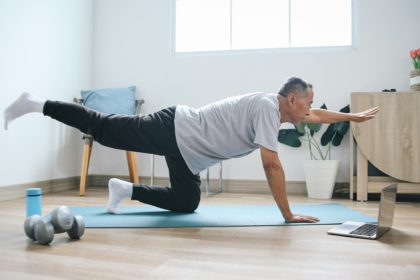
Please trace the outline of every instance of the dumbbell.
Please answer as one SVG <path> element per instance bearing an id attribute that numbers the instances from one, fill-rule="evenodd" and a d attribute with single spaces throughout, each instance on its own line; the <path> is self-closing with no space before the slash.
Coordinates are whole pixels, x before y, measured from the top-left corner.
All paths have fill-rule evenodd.
<path id="1" fill-rule="evenodd" d="M 84 234 L 84 230 L 85 226 L 84 221 L 82 217 L 78 215 L 74 216 L 71 212 L 69 208 L 65 206 L 60 206 L 52 211 L 49 219 L 42 218 L 38 215 L 34 215 L 29 217 L 25 220 L 24 227 L 25 232 L 28 237 L 37 242 L 44 245 L 48 244 L 52 241 L 54 237 L 54 233 L 58 233 L 67 232 L 68 236 L 72 239 L 78 239 Z"/>
<path id="2" fill-rule="evenodd" d="M 67 232 L 68 236 L 72 239 L 79 239 L 84 233 L 85 225 L 82 216 L 77 215 L 75 216 L 72 214 L 70 209 L 66 206 L 60 206 L 52 211 L 51 216 L 51 223 L 54 229 L 54 233 L 60 233 Z"/>
<path id="3" fill-rule="evenodd" d="M 54 229 L 51 223 L 46 219 L 41 218 L 39 215 L 35 215 L 28 217 L 25 219 L 24 226 L 24 230 L 27 236 L 31 239 L 38 242 L 39 243 L 44 245 L 48 244 L 53 240 L 54 236 Z"/>
<path id="4" fill-rule="evenodd" d="M 74 217 L 70 209 L 66 206 L 61 206 L 57 208 L 56 208 L 51 212 L 50 221 L 54 228 L 54 233 L 62 233 L 67 231 L 71 229 L 73 225 L 74 219 Z"/>

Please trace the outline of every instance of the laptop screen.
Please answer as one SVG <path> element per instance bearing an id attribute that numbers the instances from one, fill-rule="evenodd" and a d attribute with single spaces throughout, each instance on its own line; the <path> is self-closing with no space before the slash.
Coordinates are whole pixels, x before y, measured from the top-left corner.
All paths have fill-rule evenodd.
<path id="1" fill-rule="evenodd" d="M 382 231 L 386 231 L 387 230 L 392 226 L 394 214 L 394 209 L 396 200 L 397 186 L 396 184 L 392 184 L 382 189 L 381 193 L 379 213 L 378 222 L 378 234 L 382 233 Z"/>

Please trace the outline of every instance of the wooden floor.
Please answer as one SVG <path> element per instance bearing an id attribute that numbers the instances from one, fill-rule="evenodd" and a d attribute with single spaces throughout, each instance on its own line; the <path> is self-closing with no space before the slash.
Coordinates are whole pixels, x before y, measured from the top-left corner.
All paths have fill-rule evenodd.
<path id="1" fill-rule="evenodd" d="M 25 235 L 22 227 L 25 216 L 25 199 L 0 202 L 0 279 L 210 279 L 214 280 L 229 279 L 420 279 L 420 203 L 397 203 L 395 215 L 394 228 L 378 241 L 329 236 L 325 233 L 332 226 L 290 226 L 268 227 L 147 229 L 87 229 L 81 241 L 69 241 L 66 234 L 57 234 L 51 246 L 42 246 L 31 242 Z M 43 215 L 60 205 L 104 205 L 107 200 L 106 188 L 88 189 L 86 198 L 79 198 L 77 190 L 43 196 Z M 208 198 L 203 197 L 202 204 L 212 205 L 219 204 L 272 204 L 274 200 L 268 195 L 234 194 L 225 193 Z M 335 201 L 369 215 L 377 216 L 378 202 L 355 202 L 343 199 Z M 288 196 L 291 203 L 317 203 L 326 201 L 310 200 L 303 196 Z M 138 205 L 140 203 L 128 201 L 126 204 Z"/>

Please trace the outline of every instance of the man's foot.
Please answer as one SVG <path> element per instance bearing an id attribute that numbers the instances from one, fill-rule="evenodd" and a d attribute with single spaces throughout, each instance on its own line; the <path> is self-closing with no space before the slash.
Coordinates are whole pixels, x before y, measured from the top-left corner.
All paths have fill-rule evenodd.
<path id="1" fill-rule="evenodd" d="M 4 129 L 7 130 L 9 124 L 15 119 L 25 114 L 33 112 L 38 112 L 42 113 L 45 102 L 44 100 L 24 91 L 12 104 L 11 104 L 6 108 L 3 114 L 4 124 Z"/>
<path id="2" fill-rule="evenodd" d="M 107 207 L 108 212 L 111 213 L 116 214 L 120 213 L 118 206 L 121 201 L 126 198 L 131 198 L 133 190 L 133 185 L 132 183 L 115 178 L 113 178 L 109 180 L 108 189 L 109 187 L 109 199 Z"/>

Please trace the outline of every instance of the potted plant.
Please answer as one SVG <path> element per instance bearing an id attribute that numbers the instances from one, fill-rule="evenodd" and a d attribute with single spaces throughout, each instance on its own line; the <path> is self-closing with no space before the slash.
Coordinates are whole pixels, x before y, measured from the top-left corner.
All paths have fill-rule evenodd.
<path id="1" fill-rule="evenodd" d="M 330 199 L 334 190 L 335 180 L 339 164 L 339 160 L 331 160 L 331 150 L 332 146 L 339 146 L 350 125 L 348 121 L 344 122 L 339 122 L 330 124 L 319 141 L 314 136 L 321 128 L 323 124 L 315 123 L 300 123 L 291 129 L 279 129 L 278 142 L 294 147 L 300 147 L 303 141 L 307 143 L 310 154 L 310 160 L 304 160 L 304 170 L 308 195 L 311 198 Z M 349 104 L 340 110 L 340 112 L 349 113 L 350 109 Z M 323 109 L 328 109 L 324 103 L 321 107 Z"/>
<path id="2" fill-rule="evenodd" d="M 410 86 L 411 90 L 416 91 L 420 91 L 420 47 L 419 49 L 415 49 L 410 51 L 410 56 L 412 59 L 414 69 L 410 71 Z"/>

